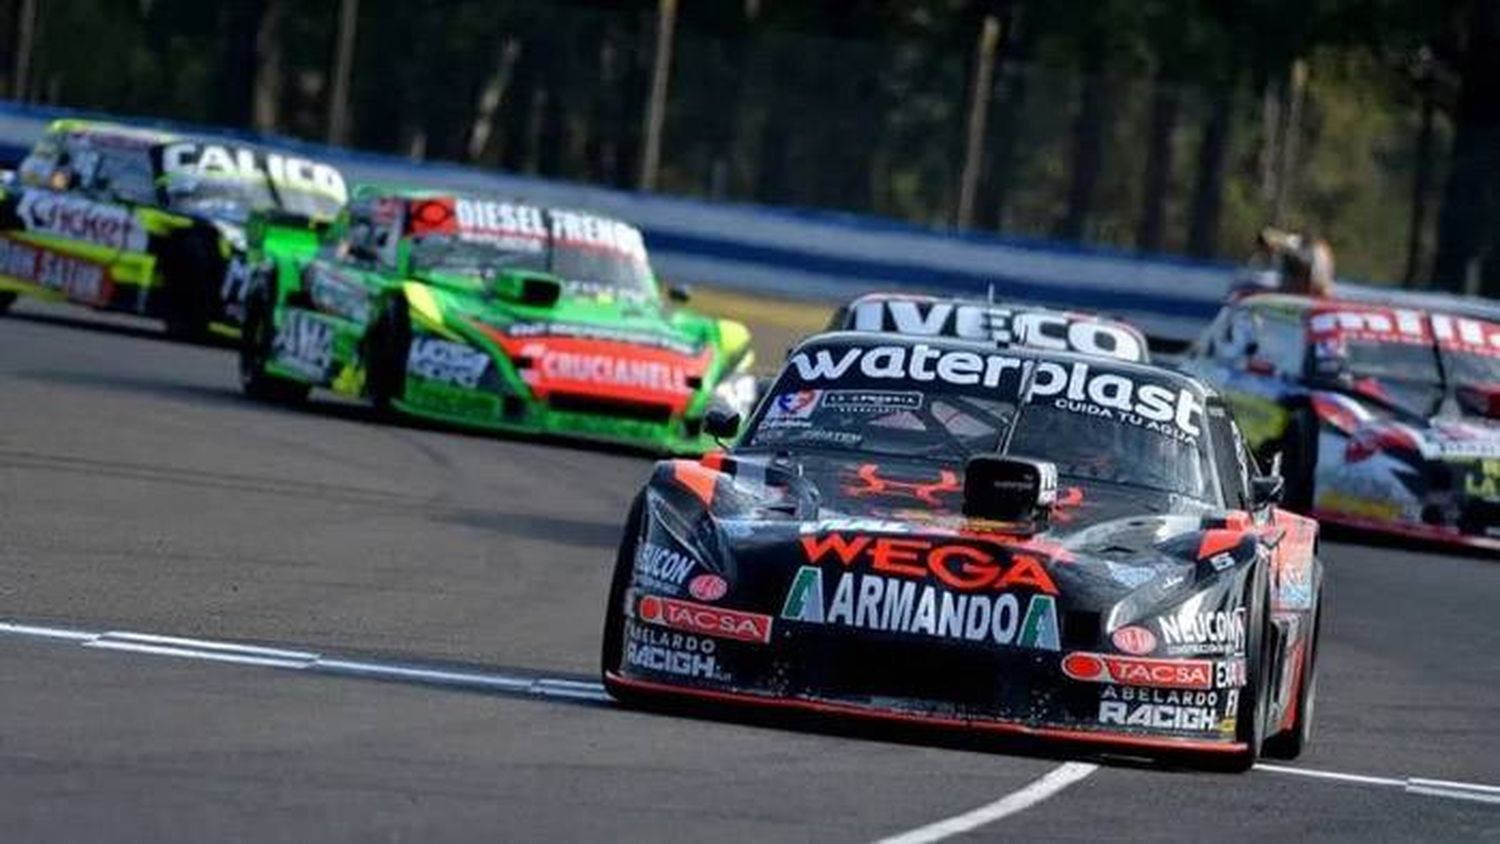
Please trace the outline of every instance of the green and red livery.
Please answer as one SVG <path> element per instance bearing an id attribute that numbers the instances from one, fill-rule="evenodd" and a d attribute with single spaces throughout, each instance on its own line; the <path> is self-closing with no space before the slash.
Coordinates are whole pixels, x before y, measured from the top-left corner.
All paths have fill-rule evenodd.
<path id="1" fill-rule="evenodd" d="M 250 396 L 277 401 L 300 401 L 315 387 L 369 400 L 380 410 L 473 428 L 585 438 L 673 453 L 699 453 L 714 444 L 701 428 L 705 412 L 716 403 L 747 413 L 755 396 L 749 333 L 743 323 L 703 316 L 663 300 L 639 231 L 622 222 L 586 212 L 544 208 L 498 196 L 362 187 L 312 256 L 303 258 L 272 257 L 251 280 L 241 358 L 242 385 Z"/>

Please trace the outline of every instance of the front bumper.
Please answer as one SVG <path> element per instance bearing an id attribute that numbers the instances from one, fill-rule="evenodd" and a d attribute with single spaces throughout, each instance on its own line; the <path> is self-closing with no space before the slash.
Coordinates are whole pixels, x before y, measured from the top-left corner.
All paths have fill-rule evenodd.
<path id="1" fill-rule="evenodd" d="M 627 446 L 660 453 L 694 455 L 713 449 L 716 443 L 700 431 L 701 420 L 661 414 L 637 407 L 599 403 L 588 413 L 585 401 L 562 407 L 529 398 L 479 389 L 469 389 L 408 377 L 404 398 L 393 402 L 397 409 L 412 416 L 475 429 L 585 440 Z"/>
<path id="2" fill-rule="evenodd" d="M 1233 755 L 1246 753 L 1245 743 L 1232 740 L 1150 735 L 1027 723 L 987 717 L 956 717 L 870 704 L 808 697 L 780 697 L 766 694 L 686 686 L 630 677 L 611 672 L 604 675 L 605 686 L 611 693 L 630 692 L 680 697 L 710 703 L 725 704 L 927 727 L 1078 744 L 1117 750 L 1154 753 L 1179 752 Z"/>

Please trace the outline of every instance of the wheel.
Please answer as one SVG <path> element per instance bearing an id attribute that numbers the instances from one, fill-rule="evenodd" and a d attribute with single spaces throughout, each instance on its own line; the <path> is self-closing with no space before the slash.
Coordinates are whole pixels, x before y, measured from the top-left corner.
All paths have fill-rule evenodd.
<path id="1" fill-rule="evenodd" d="M 1303 407 L 1292 411 L 1282 442 L 1282 473 L 1285 480 L 1284 506 L 1293 511 L 1307 515 L 1312 509 L 1315 499 L 1315 490 L 1319 424 L 1311 409 Z"/>
<path id="2" fill-rule="evenodd" d="M 1320 594 L 1312 615 L 1312 631 L 1301 667 L 1301 675 L 1295 704 L 1296 716 L 1293 724 L 1290 728 L 1267 739 L 1264 749 L 1265 755 L 1281 759 L 1293 759 L 1299 756 L 1311 741 L 1316 691 L 1316 666 L 1322 614 L 1322 598 Z"/>
<path id="3" fill-rule="evenodd" d="M 4 291 L 0 293 L 0 314 L 6 313 L 18 298 L 16 292 Z"/>
<path id="4" fill-rule="evenodd" d="M 305 400 L 311 389 L 309 385 L 277 377 L 267 372 L 265 367 L 272 357 L 275 335 L 273 316 L 274 291 L 262 287 L 251 294 L 247 302 L 239 352 L 239 369 L 242 389 L 246 396 L 259 401 L 281 404 L 295 404 Z"/>
<path id="5" fill-rule="evenodd" d="M 216 239 L 202 232 L 184 234 L 169 242 L 160 259 L 163 277 L 165 301 L 163 316 L 168 334 L 176 338 L 196 342 L 207 340 L 210 324 L 216 314 L 218 285 L 225 272 L 226 264 L 218 249 Z"/>
<path id="6" fill-rule="evenodd" d="M 624 646 L 624 603 L 634 567 L 636 552 L 644 517 L 645 491 L 635 497 L 625 523 L 625 530 L 618 548 L 609 593 L 601 644 L 600 666 L 605 685 L 611 696 L 622 702 L 631 702 L 639 696 L 610 683 L 608 675 L 619 670 Z"/>
<path id="7" fill-rule="evenodd" d="M 1240 691 L 1236 716 L 1236 740 L 1246 745 L 1246 750 L 1231 757 L 1214 754 L 1198 759 L 1203 768 L 1229 772 L 1241 772 L 1250 770 L 1260 757 L 1265 739 L 1265 730 L 1269 715 L 1269 684 L 1271 677 L 1269 651 L 1270 609 L 1268 597 L 1268 579 L 1266 567 L 1261 565 L 1252 581 L 1250 596 L 1245 605 L 1247 609 L 1246 673 L 1247 683 Z"/>
<path id="8" fill-rule="evenodd" d="M 377 411 L 383 415 L 392 413 L 392 402 L 404 397 L 406 368 L 411 341 L 411 327 L 408 303 L 404 296 L 398 294 L 385 307 L 368 333 L 366 341 L 367 379 L 367 391 Z"/>

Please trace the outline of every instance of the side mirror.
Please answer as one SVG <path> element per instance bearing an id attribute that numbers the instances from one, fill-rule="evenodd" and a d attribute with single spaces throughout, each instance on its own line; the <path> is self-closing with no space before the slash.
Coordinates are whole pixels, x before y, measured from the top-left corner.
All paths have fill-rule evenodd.
<path id="1" fill-rule="evenodd" d="M 675 303 L 682 304 L 687 303 L 691 297 L 691 288 L 683 285 L 669 285 L 666 290 L 667 296 L 669 300 Z"/>
<path id="2" fill-rule="evenodd" d="M 1055 465 L 1049 462 L 995 455 L 976 455 L 967 461 L 965 474 L 962 511 L 965 516 L 1015 524 L 1024 532 L 1037 532 L 1045 528 L 1057 496 L 1057 473 Z"/>
<path id="3" fill-rule="evenodd" d="M 1258 476 L 1251 479 L 1251 493 L 1252 503 L 1257 507 L 1265 507 L 1281 503 L 1284 497 L 1285 487 L 1285 479 L 1278 474 Z"/>
<path id="4" fill-rule="evenodd" d="M 738 434 L 742 421 L 739 413 L 721 405 L 714 405 L 709 408 L 704 416 L 703 430 L 716 440 L 726 440 L 731 439 Z"/>

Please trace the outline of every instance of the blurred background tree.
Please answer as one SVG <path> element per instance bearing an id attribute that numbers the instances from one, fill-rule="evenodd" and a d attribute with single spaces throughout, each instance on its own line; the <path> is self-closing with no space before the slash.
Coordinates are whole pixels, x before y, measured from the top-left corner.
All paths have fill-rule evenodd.
<path id="1" fill-rule="evenodd" d="M 1316 229 L 1334 240 L 1344 276 L 1500 293 L 1500 0 L 678 0 L 655 183 L 661 192 L 881 215 L 930 226 L 968 225 L 1017 238 L 1059 239 L 1099 247 L 1236 259 L 1265 223 Z M 637 184 L 645 145 L 660 0 L 326 0 L 296 3 L 286 0 L 0 0 L 0 88 L 24 101 L 262 130 L 319 141 L 341 133 L 353 147 L 632 189 Z M 347 99 L 335 101 L 340 30 L 351 50 Z M 987 18 L 997 37 L 981 48 Z"/>

